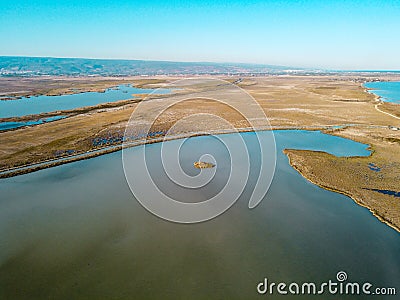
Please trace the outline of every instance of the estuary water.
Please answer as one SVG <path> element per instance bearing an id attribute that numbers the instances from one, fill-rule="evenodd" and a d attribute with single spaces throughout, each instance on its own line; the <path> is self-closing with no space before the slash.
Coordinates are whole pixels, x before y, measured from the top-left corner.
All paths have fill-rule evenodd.
<path id="1" fill-rule="evenodd" d="M 41 119 L 29 121 L 13 122 L 0 122 L 0 131 L 3 131 L 11 129 L 18 128 L 26 126 L 37 125 L 49 122 L 60 120 L 65 118 L 65 116 L 56 116 L 52 117 L 44 118 Z"/>
<path id="2" fill-rule="evenodd" d="M 370 91 L 381 97 L 383 101 L 395 103 L 400 104 L 400 82 L 388 82 L 383 81 L 381 82 L 368 82 L 363 85 L 367 88 L 374 89 Z"/>
<path id="3" fill-rule="evenodd" d="M 153 92 L 155 89 L 142 89 L 133 87 L 130 85 L 120 85 L 116 87 L 107 89 L 104 93 L 96 92 L 89 92 L 56 96 L 49 96 L 43 95 L 30 97 L 26 97 L 16 100 L 0 100 L 0 118 L 17 117 L 56 111 L 63 110 L 69 110 L 88 106 L 92 106 L 104 103 L 113 102 L 130 99 L 134 98 L 133 94 L 147 94 Z M 170 93 L 170 89 L 157 89 L 157 94 L 165 94 Z"/>
<path id="4" fill-rule="evenodd" d="M 254 133 L 242 133 L 250 154 L 250 178 L 242 195 L 232 207 L 217 218 L 202 223 L 186 225 L 168 222 L 149 213 L 133 197 L 124 178 L 120 151 L 110 154 L 7 179 L 0 179 L 0 299 L 253 299 L 266 298 L 273 299 L 275 295 L 258 296 L 256 285 L 267 277 L 270 282 L 313 282 L 317 284 L 331 280 L 335 281 L 338 271 L 346 271 L 349 281 L 362 283 L 367 281 L 378 287 L 395 287 L 400 291 L 400 236 L 396 231 L 379 221 L 366 209 L 359 206 L 346 196 L 325 190 L 308 182 L 290 166 L 282 150 L 286 148 L 325 151 L 338 156 L 369 155 L 366 145 L 314 131 L 275 131 L 277 154 L 276 172 L 271 186 L 264 200 L 253 210 L 248 209 L 248 199 L 257 178 L 258 148 Z M 187 138 L 181 149 L 180 164 L 189 174 L 197 172 L 192 165 L 203 153 L 211 153 L 216 159 L 216 182 L 212 182 L 205 191 L 178 191 L 180 196 L 189 199 L 209 193 L 216 193 L 224 182 L 228 163 L 226 150 L 213 136 Z M 132 155 L 137 155 L 142 148 L 147 146 L 151 170 L 156 170 L 157 183 L 169 194 L 177 192 L 165 179 L 160 164 L 159 153 L 162 143 L 126 149 Z M 338 295 L 324 295 L 317 299 L 340 299 Z M 346 299 L 362 299 L 358 296 L 345 296 Z M 306 294 L 295 299 L 310 299 Z"/>

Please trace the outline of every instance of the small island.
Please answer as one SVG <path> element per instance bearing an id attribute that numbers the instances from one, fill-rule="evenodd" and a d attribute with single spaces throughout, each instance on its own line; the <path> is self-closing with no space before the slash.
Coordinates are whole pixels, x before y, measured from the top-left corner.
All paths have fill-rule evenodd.
<path id="1" fill-rule="evenodd" d="M 199 162 L 194 162 L 194 167 L 200 169 L 211 168 L 215 167 L 215 165 L 211 163 L 198 161 Z"/>

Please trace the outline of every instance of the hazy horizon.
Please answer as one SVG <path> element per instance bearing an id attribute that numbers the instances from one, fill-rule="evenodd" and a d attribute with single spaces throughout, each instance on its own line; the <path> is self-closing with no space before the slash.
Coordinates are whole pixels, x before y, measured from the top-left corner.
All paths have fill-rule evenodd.
<path id="1" fill-rule="evenodd" d="M 67 59 L 100 60 L 131 61 L 157 62 L 176 63 L 211 64 L 223 64 L 242 65 L 267 66 L 285 68 L 292 69 L 290 68 L 301 70 L 315 70 L 331 72 L 339 71 L 350 72 L 354 71 L 355 72 L 400 72 L 400 68 L 398 69 L 332 69 L 324 68 L 304 67 L 300 66 L 278 65 L 265 63 L 243 62 L 221 61 L 181 61 L 165 60 L 161 60 L 126 58 L 109 58 L 87 57 L 73 57 L 51 56 L 31 56 L 9 55 L 0 55 L 0 57 L 25 58 L 40 58 L 63 59 Z"/>

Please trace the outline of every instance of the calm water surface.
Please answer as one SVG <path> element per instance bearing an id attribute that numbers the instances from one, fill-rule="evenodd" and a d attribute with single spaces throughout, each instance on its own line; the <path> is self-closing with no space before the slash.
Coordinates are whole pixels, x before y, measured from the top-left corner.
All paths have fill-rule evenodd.
<path id="1" fill-rule="evenodd" d="M 256 285 L 265 277 L 272 281 L 321 283 L 335 278 L 337 271 L 346 271 L 350 281 L 370 282 L 377 286 L 396 287 L 400 290 L 400 234 L 377 220 L 368 210 L 357 205 L 348 197 L 322 189 L 308 182 L 292 168 L 282 150 L 286 148 L 321 150 L 340 156 L 369 154 L 366 145 L 316 132 L 298 131 L 277 131 L 275 135 L 278 153 L 276 174 L 266 198 L 253 210 L 248 210 L 248 199 L 257 176 L 258 148 L 254 133 L 244 133 L 243 137 L 249 145 L 251 166 L 250 180 L 238 202 L 222 215 L 205 223 L 185 225 L 164 221 L 147 212 L 133 197 L 124 178 L 120 151 L 110 154 L 0 181 L 0 299 L 250 299 L 263 297 L 256 294 Z M 181 164 L 189 173 L 194 172 L 193 163 L 202 153 L 212 153 L 218 162 L 215 181 L 204 190 L 195 191 L 173 190 L 160 170 L 156 179 L 165 191 L 187 199 L 217 192 L 226 179 L 226 151 L 214 137 L 195 137 L 187 140 L 182 147 Z M 147 145 L 151 163 L 150 169 L 160 169 L 159 152 L 161 144 Z M 338 299 L 341 297 L 325 295 L 323 299 Z M 129 148 L 133 156 L 140 148 Z M 300 296 L 295 299 L 310 299 Z"/>
<path id="2" fill-rule="evenodd" d="M 47 96 L 43 95 L 29 98 L 24 97 L 18 100 L 4 100 L 0 101 L 0 118 L 17 117 L 28 115 L 37 114 L 62 110 L 68 110 L 88 106 L 92 106 L 104 103 L 135 98 L 131 94 L 145 94 L 153 92 L 155 89 L 142 89 L 133 87 L 129 85 L 121 85 L 116 88 L 107 89 L 104 93 L 94 92 L 90 92 L 67 95 L 55 96 Z M 157 94 L 166 94 L 171 91 L 168 89 L 157 89 Z"/>
<path id="3" fill-rule="evenodd" d="M 63 119 L 67 116 L 55 116 L 53 117 L 45 118 L 37 120 L 32 121 L 16 122 L 1 122 L 0 125 L 0 131 L 3 131 L 15 128 L 18 128 L 26 126 L 44 124 L 42 123 L 50 122 L 62 119 Z"/>
<path id="4" fill-rule="evenodd" d="M 383 101 L 396 103 L 400 103 L 400 82 L 369 82 L 364 84 L 364 87 L 374 89 L 369 92 L 371 92 L 381 97 Z"/>

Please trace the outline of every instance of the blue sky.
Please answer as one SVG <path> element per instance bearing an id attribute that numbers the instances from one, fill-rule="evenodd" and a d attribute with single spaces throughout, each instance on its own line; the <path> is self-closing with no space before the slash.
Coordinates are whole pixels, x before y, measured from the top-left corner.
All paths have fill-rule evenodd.
<path id="1" fill-rule="evenodd" d="M 0 55 L 108 58 L 185 61 L 243 62 L 273 64 L 290 66 L 338 69 L 400 69 L 400 0 L 364 1 L 231 1 L 133 1 L 34 1 L 0 1 Z"/>

